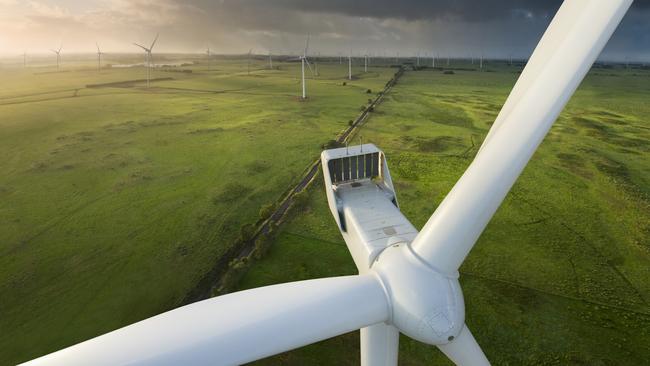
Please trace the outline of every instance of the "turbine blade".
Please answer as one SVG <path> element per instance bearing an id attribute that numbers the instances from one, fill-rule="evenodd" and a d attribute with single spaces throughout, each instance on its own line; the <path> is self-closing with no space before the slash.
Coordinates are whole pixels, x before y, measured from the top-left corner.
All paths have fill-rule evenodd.
<path id="1" fill-rule="evenodd" d="M 303 55 L 305 58 L 308 52 L 309 43 L 310 39 L 310 35 L 308 32 L 307 36 L 304 50 Z"/>
<path id="2" fill-rule="evenodd" d="M 315 76 L 314 70 L 312 69 L 311 65 L 306 57 L 304 59 L 313 77 L 314 76 Z"/>
<path id="3" fill-rule="evenodd" d="M 243 364 L 387 320 L 389 315 L 389 305 L 380 281 L 374 274 L 338 277 L 288 283 L 239 292 L 199 302 L 176 309 L 29 362 L 26 365 L 124 365 L 226 365 Z"/>
<path id="4" fill-rule="evenodd" d="M 454 363 L 459 366 L 489 366 L 490 364 L 487 358 L 474 338 L 466 325 L 465 325 L 456 339 L 445 345 L 438 345 L 437 347 Z"/>
<path id="5" fill-rule="evenodd" d="M 150 52 L 148 51 L 150 50 L 145 47 L 139 44 L 135 43 L 132 44 L 134 45 L 141 48 L 146 52 Z"/>
<path id="6" fill-rule="evenodd" d="M 524 74 L 533 73 L 521 79 L 531 82 L 515 96 L 516 100 L 496 131 L 431 217 L 412 244 L 413 250 L 430 265 L 445 273 L 455 273 L 554 122 L 618 25 L 631 4 L 633 0 L 571 0 L 563 3 L 542 40 L 531 57 L 532 70 L 526 67 Z"/>
<path id="7" fill-rule="evenodd" d="M 373 365 L 394 366 L 398 366 L 399 330 L 395 327 L 384 323 L 380 323 L 361 329 L 360 341 L 361 355 L 361 365 Z"/>
<path id="8" fill-rule="evenodd" d="M 150 50 L 152 50 L 155 44 L 156 43 L 159 36 L 159 34 L 158 32 L 149 49 Z"/>

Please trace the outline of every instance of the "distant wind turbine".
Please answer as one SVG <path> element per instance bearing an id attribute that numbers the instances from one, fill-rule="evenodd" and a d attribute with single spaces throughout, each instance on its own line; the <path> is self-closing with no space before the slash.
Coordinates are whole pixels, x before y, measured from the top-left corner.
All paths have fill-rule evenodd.
<path id="1" fill-rule="evenodd" d="M 52 49 L 50 50 L 56 54 L 57 71 L 59 69 L 60 59 L 60 53 L 62 49 L 62 44 L 61 44 L 58 50 Z"/>
<path id="2" fill-rule="evenodd" d="M 308 33 L 307 37 L 305 47 L 303 51 L 303 55 L 300 57 L 301 63 L 302 86 L 302 99 L 305 100 L 306 98 L 306 89 L 305 68 L 305 64 L 306 64 L 314 76 L 314 72 L 307 58 L 307 55 L 310 37 Z"/>
<path id="3" fill-rule="evenodd" d="M 247 60 L 247 75 L 250 75 L 251 57 L 252 53 L 252 49 L 249 49 Z"/>
<path id="4" fill-rule="evenodd" d="M 368 56 L 367 52 L 364 56 L 364 72 L 367 73 L 368 69 Z"/>
<path id="5" fill-rule="evenodd" d="M 273 70 L 273 64 L 272 55 L 271 51 L 269 51 L 269 69 Z"/>
<path id="6" fill-rule="evenodd" d="M 104 53 L 100 51 L 100 48 L 97 42 L 96 41 L 97 52 L 98 72 L 101 71 L 101 57 Z"/>
<path id="7" fill-rule="evenodd" d="M 133 43 L 134 45 L 139 47 L 143 49 L 145 52 L 145 65 L 147 72 L 147 88 L 149 88 L 150 82 L 151 67 L 152 55 L 152 50 L 158 38 L 159 34 L 157 34 L 150 47 L 148 48 L 139 44 L 135 43 Z"/>
<path id="8" fill-rule="evenodd" d="M 432 50 L 432 55 L 431 53 L 432 59 L 432 68 L 435 68 L 435 59 L 436 57 L 434 52 Z"/>
<path id="9" fill-rule="evenodd" d="M 351 51 L 349 52 L 348 61 L 348 79 L 351 80 L 352 80 L 352 62 Z"/>
<path id="10" fill-rule="evenodd" d="M 207 57 L 207 68 L 209 72 L 211 69 L 211 52 L 209 46 L 206 51 Z"/>

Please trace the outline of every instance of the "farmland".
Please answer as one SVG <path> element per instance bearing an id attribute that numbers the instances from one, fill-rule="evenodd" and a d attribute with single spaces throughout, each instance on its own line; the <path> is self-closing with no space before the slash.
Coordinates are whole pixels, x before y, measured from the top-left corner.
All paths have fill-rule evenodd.
<path id="1" fill-rule="evenodd" d="M 572 99 L 460 269 L 460 279 L 465 296 L 468 325 L 493 364 L 533 364 L 639 365 L 650 359 L 650 133 L 648 97 L 650 93 L 650 72 L 637 70 L 593 69 Z M 373 142 L 386 152 L 402 210 L 417 228 L 421 227 L 470 163 L 517 77 L 517 69 L 491 64 L 486 72 L 460 71 L 448 75 L 438 71 L 408 71 L 358 132 L 365 142 Z M 309 203 L 281 228 L 266 257 L 252 264 L 239 289 L 320 277 L 356 274 L 356 269 L 329 211 L 320 176 L 309 191 Z M 356 365 L 359 361 L 358 331 L 258 362 L 271 365 L 335 364 Z M 400 341 L 400 365 L 449 364 L 448 360 L 434 348 L 403 337 Z"/>
<path id="2" fill-rule="evenodd" d="M 355 65 L 355 80 L 347 81 L 347 66 L 335 62 L 319 65 L 319 76 L 307 80 L 308 101 L 300 101 L 299 63 L 275 61 L 273 70 L 266 68 L 266 59 L 252 60 L 249 74 L 246 58 L 216 58 L 209 70 L 203 58 L 179 55 L 156 60 L 177 65 L 155 69 L 150 89 L 146 87 L 145 70 L 140 66 L 95 69 L 93 58 L 65 58 L 59 71 L 46 59 L 25 69 L 14 64 L 0 68 L 3 87 L 0 93 L 0 265 L 0 364 L 13 364 L 45 354 L 181 305 L 186 296 L 241 234 L 242 228 L 258 221 L 260 208 L 278 200 L 320 152 L 322 145 L 339 134 L 396 71 L 387 67 L 373 67 L 365 74 Z M 131 56 L 113 56 L 104 63 L 119 64 L 142 61 Z"/>

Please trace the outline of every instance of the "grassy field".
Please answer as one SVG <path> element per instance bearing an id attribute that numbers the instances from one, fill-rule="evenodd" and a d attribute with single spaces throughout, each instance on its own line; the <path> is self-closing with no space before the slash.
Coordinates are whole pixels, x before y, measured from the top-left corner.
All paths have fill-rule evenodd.
<path id="1" fill-rule="evenodd" d="M 94 69 L 92 59 L 65 59 L 61 69 L 43 65 L 26 68 L 3 66 L 0 71 L 3 86 L 0 92 L 0 248 L 0 365 L 24 361 L 176 307 L 239 235 L 241 226 L 257 221 L 261 207 L 277 200 L 319 153 L 323 144 L 344 130 L 371 96 L 366 90 L 379 91 L 396 70 L 374 66 L 367 74 L 355 67 L 356 79 L 342 86 L 348 65 L 319 64 L 320 77 L 308 81 L 308 102 L 299 101 L 299 63 L 276 62 L 275 70 L 267 70 L 263 60 L 254 61 L 248 76 L 245 59 L 217 59 L 210 70 L 181 56 L 157 62 L 189 63 L 169 70 L 188 70 L 192 73 L 153 71 L 153 78 L 173 78 L 154 82 L 148 90 L 143 82 L 131 82 L 146 77 L 143 67 Z M 138 59 L 106 59 L 108 63 L 142 62 Z"/>
<path id="2" fill-rule="evenodd" d="M 493 365 L 641 365 L 650 360 L 650 104 L 650 72 L 594 69 L 587 77 L 502 205 L 460 270 L 467 308 L 467 322 Z M 386 152 L 403 213 L 418 227 L 422 226 L 469 164 L 518 75 L 515 69 L 490 66 L 493 72 L 458 71 L 452 75 L 431 71 L 407 72 L 360 132 L 364 141 L 374 142 Z M 329 276 L 356 274 L 356 269 L 328 209 L 320 176 L 317 184 L 311 187 L 309 206 L 283 226 L 267 256 L 253 265 L 241 284 L 242 289 L 283 282 Z M 258 362 L 270 365 L 338 364 L 355 366 L 359 361 L 358 331 Z M 402 337 L 400 343 L 400 365 L 451 364 L 437 349 Z"/>

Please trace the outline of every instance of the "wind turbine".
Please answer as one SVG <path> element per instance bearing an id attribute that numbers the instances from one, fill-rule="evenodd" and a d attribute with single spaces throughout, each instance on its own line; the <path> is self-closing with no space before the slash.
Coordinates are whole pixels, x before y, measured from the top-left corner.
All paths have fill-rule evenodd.
<path id="1" fill-rule="evenodd" d="M 350 50 L 348 58 L 348 80 L 352 80 L 352 63 L 351 50 Z"/>
<path id="2" fill-rule="evenodd" d="M 269 53 L 269 69 L 271 69 L 272 71 L 273 67 L 272 54 L 270 50 Z"/>
<path id="3" fill-rule="evenodd" d="M 147 88 L 149 88 L 150 82 L 151 67 L 152 55 L 152 50 L 158 38 L 159 34 L 157 34 L 150 47 L 146 47 L 136 43 L 133 43 L 134 45 L 139 47 L 143 49 L 145 52 L 145 64 L 147 72 Z"/>
<path id="4" fill-rule="evenodd" d="M 247 58 L 247 75 L 250 75 L 251 57 L 252 53 L 252 49 L 249 49 L 248 55 Z"/>
<path id="5" fill-rule="evenodd" d="M 101 56 L 106 53 L 104 53 L 100 51 L 100 48 L 97 42 L 96 41 L 97 52 L 98 72 L 102 71 L 101 70 Z"/>
<path id="6" fill-rule="evenodd" d="M 211 51 L 209 47 L 208 46 L 206 51 L 207 57 L 207 68 L 209 72 L 211 69 Z"/>
<path id="7" fill-rule="evenodd" d="M 59 50 L 52 49 L 50 50 L 56 54 L 57 71 L 59 69 L 60 59 L 60 53 L 62 49 L 62 43 L 58 49 Z"/>
<path id="8" fill-rule="evenodd" d="M 474 160 L 419 233 L 400 212 L 384 154 L 372 144 L 324 151 L 321 157 L 328 201 L 335 220 L 359 269 L 359 275 L 294 282 L 237 292 L 181 307 L 32 361 L 28 365 L 151 365 L 164 364 L 221 365 L 244 364 L 361 328 L 361 364 L 366 365 L 397 365 L 399 333 L 439 348 L 456 365 L 490 365 L 488 360 L 465 323 L 465 305 L 458 279 L 458 269 L 514 183 L 630 7 L 632 0 L 571 0 L 563 3 L 519 78 Z"/>
<path id="9" fill-rule="evenodd" d="M 314 72 L 308 60 L 307 55 L 310 37 L 308 33 L 306 40 L 305 47 L 303 51 L 303 55 L 300 57 L 301 63 L 302 88 L 302 99 L 305 100 L 306 98 L 306 89 L 305 68 L 305 64 L 306 64 L 314 76 Z"/>
<path id="10" fill-rule="evenodd" d="M 367 52 L 364 56 L 364 72 L 367 73 L 368 65 L 368 56 Z"/>
<path id="11" fill-rule="evenodd" d="M 433 50 L 431 55 L 432 57 L 432 68 L 435 68 L 435 59 L 436 57 L 434 52 Z"/>

